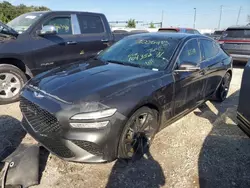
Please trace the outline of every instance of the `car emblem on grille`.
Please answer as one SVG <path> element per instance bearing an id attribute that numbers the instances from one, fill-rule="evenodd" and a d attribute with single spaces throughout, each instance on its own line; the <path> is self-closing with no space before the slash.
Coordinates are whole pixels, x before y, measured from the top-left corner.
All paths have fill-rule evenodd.
<path id="1" fill-rule="evenodd" d="M 34 92 L 34 96 L 37 98 L 40 98 L 38 99 L 44 98 L 44 95 L 41 94 L 37 92 Z"/>

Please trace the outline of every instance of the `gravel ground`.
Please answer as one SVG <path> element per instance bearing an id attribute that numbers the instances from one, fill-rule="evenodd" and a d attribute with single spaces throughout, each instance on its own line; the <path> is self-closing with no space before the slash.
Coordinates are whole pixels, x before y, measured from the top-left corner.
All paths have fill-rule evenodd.
<path id="1" fill-rule="evenodd" d="M 208 102 L 196 110 L 170 126 L 166 128 L 157 135 L 151 149 L 147 159 L 143 159 L 134 163 L 126 163 L 122 161 L 116 161 L 112 163 L 102 164 L 79 164 L 66 162 L 61 160 L 54 156 L 49 155 L 46 165 L 46 159 L 40 163 L 46 166 L 43 172 L 41 182 L 36 188 L 54 188 L 89 187 L 93 188 L 110 187 L 148 187 L 152 188 L 157 187 L 172 187 L 181 188 L 206 187 L 210 188 L 250 187 L 250 140 L 236 125 L 236 112 L 243 68 L 235 68 L 229 96 L 227 100 L 221 104 Z M 22 119 L 17 103 L 0 107 L 0 129 L 2 124 L 9 125 L 12 130 L 14 125 L 18 127 L 17 121 Z M 22 143 L 34 143 L 33 139 L 27 134 Z"/>

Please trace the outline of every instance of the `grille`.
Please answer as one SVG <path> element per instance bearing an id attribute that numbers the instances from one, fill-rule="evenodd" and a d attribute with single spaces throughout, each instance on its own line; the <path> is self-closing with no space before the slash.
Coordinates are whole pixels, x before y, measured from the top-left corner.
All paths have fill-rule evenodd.
<path id="1" fill-rule="evenodd" d="M 54 138 L 44 137 L 36 134 L 30 126 L 30 124 L 24 119 L 23 118 L 22 124 L 29 134 L 33 137 L 39 142 L 43 145 L 49 150 L 57 155 L 62 158 L 70 158 L 74 157 L 74 153 L 68 148 L 65 145 L 59 138 Z"/>
<path id="2" fill-rule="evenodd" d="M 97 145 L 93 143 L 85 141 L 76 140 L 72 141 L 72 142 L 86 151 L 94 155 L 98 156 L 102 156 L 103 154 L 103 152 L 101 148 Z"/>
<path id="3" fill-rule="evenodd" d="M 20 99 L 20 107 L 23 114 L 27 119 L 30 124 L 34 130 L 36 132 L 46 135 L 53 133 L 55 134 L 59 134 L 61 126 L 60 125 L 56 118 L 51 114 L 45 110 L 42 109 L 38 106 L 33 103 L 22 97 Z"/>

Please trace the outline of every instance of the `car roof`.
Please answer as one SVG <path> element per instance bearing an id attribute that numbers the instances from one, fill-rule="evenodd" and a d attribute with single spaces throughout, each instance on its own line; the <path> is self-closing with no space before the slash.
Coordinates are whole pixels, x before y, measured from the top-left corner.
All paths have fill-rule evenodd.
<path id="1" fill-rule="evenodd" d="M 55 13 L 64 14 L 79 14 L 84 13 L 91 14 L 100 15 L 104 15 L 100 13 L 89 12 L 85 11 L 37 11 L 35 12 L 28 12 L 31 13 L 38 13 L 51 14 Z"/>
<path id="2" fill-rule="evenodd" d="M 189 30 L 197 30 L 193 28 L 191 28 L 177 27 L 170 27 L 166 28 L 160 28 L 160 30 L 169 29 L 176 30 L 180 30 L 184 29 Z"/>
<path id="3" fill-rule="evenodd" d="M 153 33 L 144 33 L 132 35 L 128 36 L 131 38 L 146 37 L 156 37 L 161 38 L 161 37 L 163 38 L 168 37 L 170 38 L 181 39 L 179 40 L 183 39 L 188 38 L 186 39 L 193 38 L 198 38 L 196 37 L 202 38 L 206 38 L 210 39 L 210 38 L 206 36 L 186 33 L 170 33 L 160 32 L 157 32 Z"/>
<path id="4" fill-rule="evenodd" d="M 250 29 L 250 26 L 230 26 L 232 27 L 228 27 L 227 29 Z"/>

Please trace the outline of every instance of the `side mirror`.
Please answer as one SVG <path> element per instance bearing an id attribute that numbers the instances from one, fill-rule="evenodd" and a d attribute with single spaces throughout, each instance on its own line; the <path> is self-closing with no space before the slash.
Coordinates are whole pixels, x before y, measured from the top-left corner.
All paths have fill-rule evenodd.
<path id="1" fill-rule="evenodd" d="M 179 72 L 193 72 L 201 70 L 199 69 L 201 68 L 195 65 L 193 64 L 195 63 L 185 62 L 183 63 L 179 66 L 177 70 L 174 71 Z"/>
<path id="2" fill-rule="evenodd" d="M 55 26 L 51 25 L 45 25 L 47 26 L 43 26 L 42 30 L 38 30 L 37 33 L 37 34 L 41 36 L 48 35 L 53 35 L 57 34 L 57 31 Z"/>

